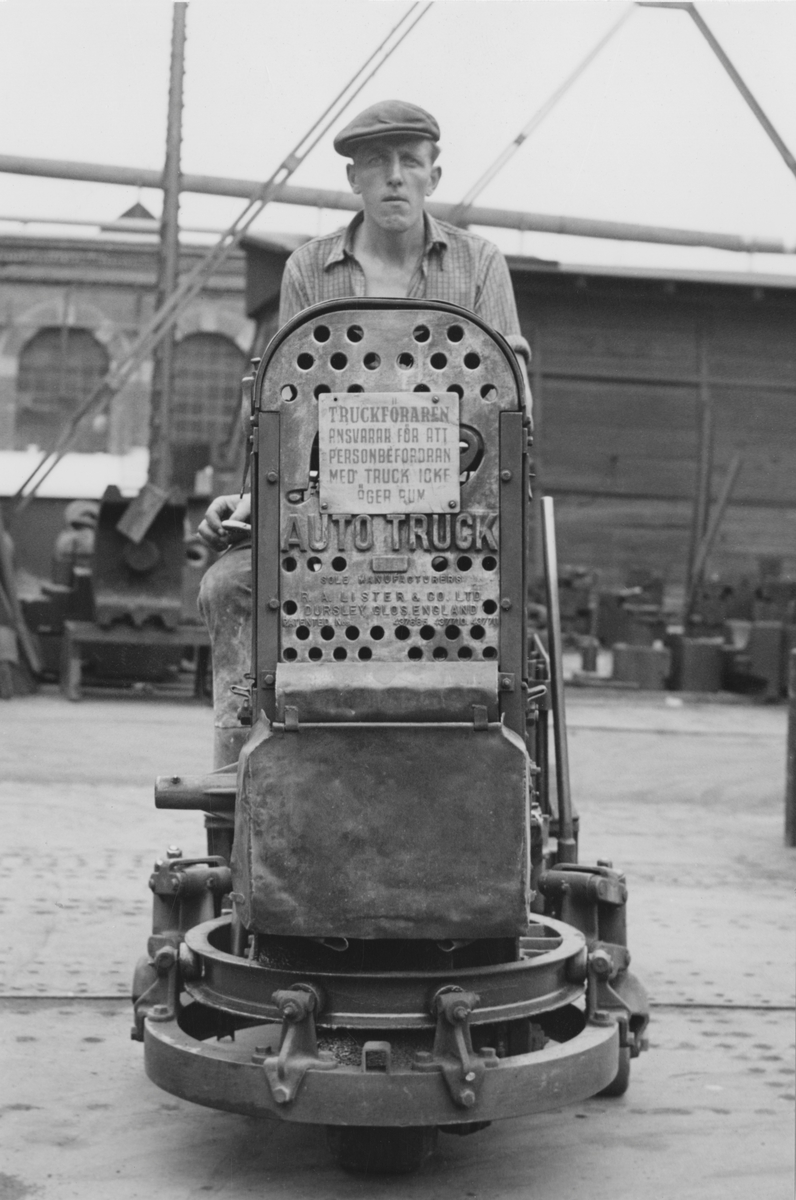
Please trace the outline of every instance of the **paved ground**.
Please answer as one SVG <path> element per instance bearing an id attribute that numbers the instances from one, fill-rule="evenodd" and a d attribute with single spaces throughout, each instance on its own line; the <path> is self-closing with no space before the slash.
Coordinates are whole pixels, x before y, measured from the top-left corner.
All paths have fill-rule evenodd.
<path id="1" fill-rule="evenodd" d="M 144 947 L 149 916 L 146 880 L 153 858 L 169 842 L 201 851 L 201 819 L 192 814 L 156 813 L 150 796 L 153 775 L 209 768 L 209 709 L 141 700 L 88 700 L 74 706 L 46 694 L 0 706 L 0 798 L 4 813 L 0 892 L 0 1200 L 137 1199 L 166 1193 L 173 1200 L 210 1195 L 228 1198 L 383 1197 L 571 1200 L 581 1194 L 615 1200 L 745 1200 L 750 1193 L 768 1200 L 792 1196 L 794 1003 L 793 898 L 796 852 L 782 846 L 785 712 L 772 707 L 679 704 L 674 697 L 572 692 L 569 699 L 570 756 L 583 829 L 582 858 L 610 857 L 627 871 L 631 893 L 629 926 L 635 966 L 655 1000 L 652 1050 L 634 1065 L 631 1089 L 621 1101 L 592 1100 L 574 1109 L 500 1124 L 470 1139 L 444 1138 L 437 1158 L 414 1180 L 361 1181 L 333 1169 L 318 1131 L 251 1121 L 196 1108 L 158 1091 L 142 1074 L 140 1046 L 129 1041 L 126 993 L 132 964 Z"/>

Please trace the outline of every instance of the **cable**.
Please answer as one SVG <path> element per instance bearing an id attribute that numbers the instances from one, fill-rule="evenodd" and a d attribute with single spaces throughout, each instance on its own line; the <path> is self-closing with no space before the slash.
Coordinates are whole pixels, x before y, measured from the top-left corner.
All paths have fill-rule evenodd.
<path id="1" fill-rule="evenodd" d="M 634 7 L 630 6 L 599 41 L 561 85 L 534 114 L 520 132 L 470 189 L 452 212 L 448 219 L 452 223 L 463 223 L 466 211 L 533 132 L 549 114 L 601 51 L 633 14 Z"/>
<path id="2" fill-rule="evenodd" d="M 112 369 L 99 381 L 73 415 L 51 450 L 44 453 L 41 460 L 19 488 L 15 496 L 15 511 L 21 512 L 70 446 L 84 417 L 95 408 L 99 413 L 132 377 L 173 324 L 180 313 L 202 289 L 205 281 L 221 264 L 239 243 L 252 223 L 271 200 L 275 191 L 290 177 L 351 103 L 430 9 L 434 0 L 415 1 L 302 138 L 202 260 L 182 279 L 175 290 L 144 325 L 126 358 Z"/>
<path id="3" fill-rule="evenodd" d="M 788 168 L 796 177 L 796 158 L 778 132 L 756 99 L 754 95 L 693 3 L 689 2 L 662 2 L 662 0 L 636 0 L 637 7 L 671 9 L 685 11 L 692 19 L 768 136 L 775 146 Z"/>

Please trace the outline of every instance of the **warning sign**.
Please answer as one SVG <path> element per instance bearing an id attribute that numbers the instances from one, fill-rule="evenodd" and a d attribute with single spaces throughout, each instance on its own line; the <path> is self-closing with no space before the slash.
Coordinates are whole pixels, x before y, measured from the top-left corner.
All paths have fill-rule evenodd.
<path id="1" fill-rule="evenodd" d="M 459 472 L 459 396 L 453 392 L 415 393 L 324 393 L 319 397 L 319 445 L 320 501 L 323 511 L 381 514 L 458 512 L 460 505 Z"/>

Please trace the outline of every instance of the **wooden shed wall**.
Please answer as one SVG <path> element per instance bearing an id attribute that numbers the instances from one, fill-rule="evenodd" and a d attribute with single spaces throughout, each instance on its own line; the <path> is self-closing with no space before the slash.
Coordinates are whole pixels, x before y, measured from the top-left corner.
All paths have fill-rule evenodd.
<path id="1" fill-rule="evenodd" d="M 760 557 L 780 557 L 785 571 L 796 579 L 796 287 L 735 280 L 574 271 L 528 259 L 508 258 L 522 327 L 533 348 L 532 380 L 536 409 L 537 490 L 555 496 L 561 563 L 597 568 L 605 584 L 623 583 L 631 567 L 646 566 L 663 575 L 673 589 L 684 583 L 691 539 L 703 405 L 710 403 L 714 428 L 713 498 L 735 451 L 743 454 L 743 466 L 708 569 L 732 577 L 757 574 Z M 246 243 L 248 312 L 257 318 L 262 338 L 274 332 L 285 247 L 252 237 Z"/>
<path id="2" fill-rule="evenodd" d="M 584 276 L 520 268 L 511 263 L 521 322 L 534 350 L 532 380 L 537 416 L 536 452 L 539 489 L 556 497 L 561 562 L 598 568 L 604 582 L 623 582 L 630 567 L 645 566 L 663 574 L 669 585 L 683 584 L 688 559 L 704 406 L 710 406 L 713 423 L 713 494 L 715 498 L 734 452 L 742 453 L 743 465 L 708 569 L 729 576 L 757 573 L 760 556 L 781 556 L 786 573 L 796 576 L 796 289 L 604 276 Z"/>

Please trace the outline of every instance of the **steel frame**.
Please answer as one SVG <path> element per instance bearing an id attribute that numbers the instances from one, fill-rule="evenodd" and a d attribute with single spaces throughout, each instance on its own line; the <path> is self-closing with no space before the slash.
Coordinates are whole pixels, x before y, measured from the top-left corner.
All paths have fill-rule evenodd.
<path id="1" fill-rule="evenodd" d="M 456 1105 L 441 1073 L 394 1068 L 386 1072 L 347 1066 L 307 1071 L 294 1099 L 285 1105 L 274 1098 L 262 1062 L 263 1052 L 276 1053 L 281 1033 L 278 1023 L 237 1031 L 233 1042 L 194 1039 L 173 1015 L 166 1020 L 149 1017 L 145 1022 L 145 1066 L 148 1077 L 163 1090 L 201 1105 L 250 1116 L 319 1125 L 399 1126 L 466 1124 L 526 1115 L 580 1102 L 607 1087 L 617 1074 L 620 1052 L 620 1026 L 613 1021 L 587 1024 L 582 1033 L 566 1043 L 550 1043 L 540 1051 L 494 1060 L 485 1072 L 476 1108 Z"/>

